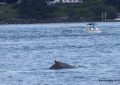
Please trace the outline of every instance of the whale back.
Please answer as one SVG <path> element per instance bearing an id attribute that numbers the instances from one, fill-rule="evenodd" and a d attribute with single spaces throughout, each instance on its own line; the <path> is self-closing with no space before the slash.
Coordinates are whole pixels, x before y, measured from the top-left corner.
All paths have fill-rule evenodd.
<path id="1" fill-rule="evenodd" d="M 50 69 L 59 69 L 68 68 L 66 69 L 70 68 L 74 68 L 74 66 L 61 62 L 55 60 L 55 64 L 50 67 Z"/>

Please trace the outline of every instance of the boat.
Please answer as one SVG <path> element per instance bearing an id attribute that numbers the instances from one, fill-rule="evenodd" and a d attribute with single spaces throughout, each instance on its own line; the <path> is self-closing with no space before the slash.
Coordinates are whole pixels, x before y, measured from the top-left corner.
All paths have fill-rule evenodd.
<path id="1" fill-rule="evenodd" d="M 88 23 L 87 25 L 86 32 L 92 32 L 95 33 L 93 32 L 98 33 L 102 32 L 100 29 L 95 26 L 97 24 L 93 23 Z"/>

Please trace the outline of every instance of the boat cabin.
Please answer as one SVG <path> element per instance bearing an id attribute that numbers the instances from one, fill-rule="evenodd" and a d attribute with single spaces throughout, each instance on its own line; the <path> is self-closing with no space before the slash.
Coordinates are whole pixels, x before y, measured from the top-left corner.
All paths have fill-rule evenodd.
<path id="1" fill-rule="evenodd" d="M 87 30 L 95 30 L 96 29 L 95 25 L 97 24 L 94 23 L 91 23 L 87 24 Z"/>
<path id="2" fill-rule="evenodd" d="M 101 32 L 101 30 L 95 26 L 97 24 L 93 23 L 88 23 L 87 26 L 86 31 L 89 32 Z"/>

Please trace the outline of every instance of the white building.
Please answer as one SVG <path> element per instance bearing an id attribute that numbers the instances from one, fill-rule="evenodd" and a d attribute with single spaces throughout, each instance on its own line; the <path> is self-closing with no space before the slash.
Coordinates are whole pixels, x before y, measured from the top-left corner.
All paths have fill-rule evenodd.
<path id="1" fill-rule="evenodd" d="M 84 1 L 82 0 L 55 0 L 51 3 L 82 3 Z"/>

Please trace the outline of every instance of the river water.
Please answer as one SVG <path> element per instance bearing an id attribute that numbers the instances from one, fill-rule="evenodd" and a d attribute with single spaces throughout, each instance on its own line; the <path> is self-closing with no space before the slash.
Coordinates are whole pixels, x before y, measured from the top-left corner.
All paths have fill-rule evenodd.
<path id="1" fill-rule="evenodd" d="M 19 25 L 21 24 L 15 25 L 0 25 L 0 85 L 120 85 L 120 22 L 97 22 L 97 27 L 98 27 L 103 31 L 100 33 L 88 33 L 83 30 L 86 28 L 86 23 L 61 23 L 37 24 Z M 80 67 L 78 68 L 70 69 L 52 70 L 48 68 L 54 64 L 54 60 L 62 61 L 71 65 L 77 65 Z"/>

